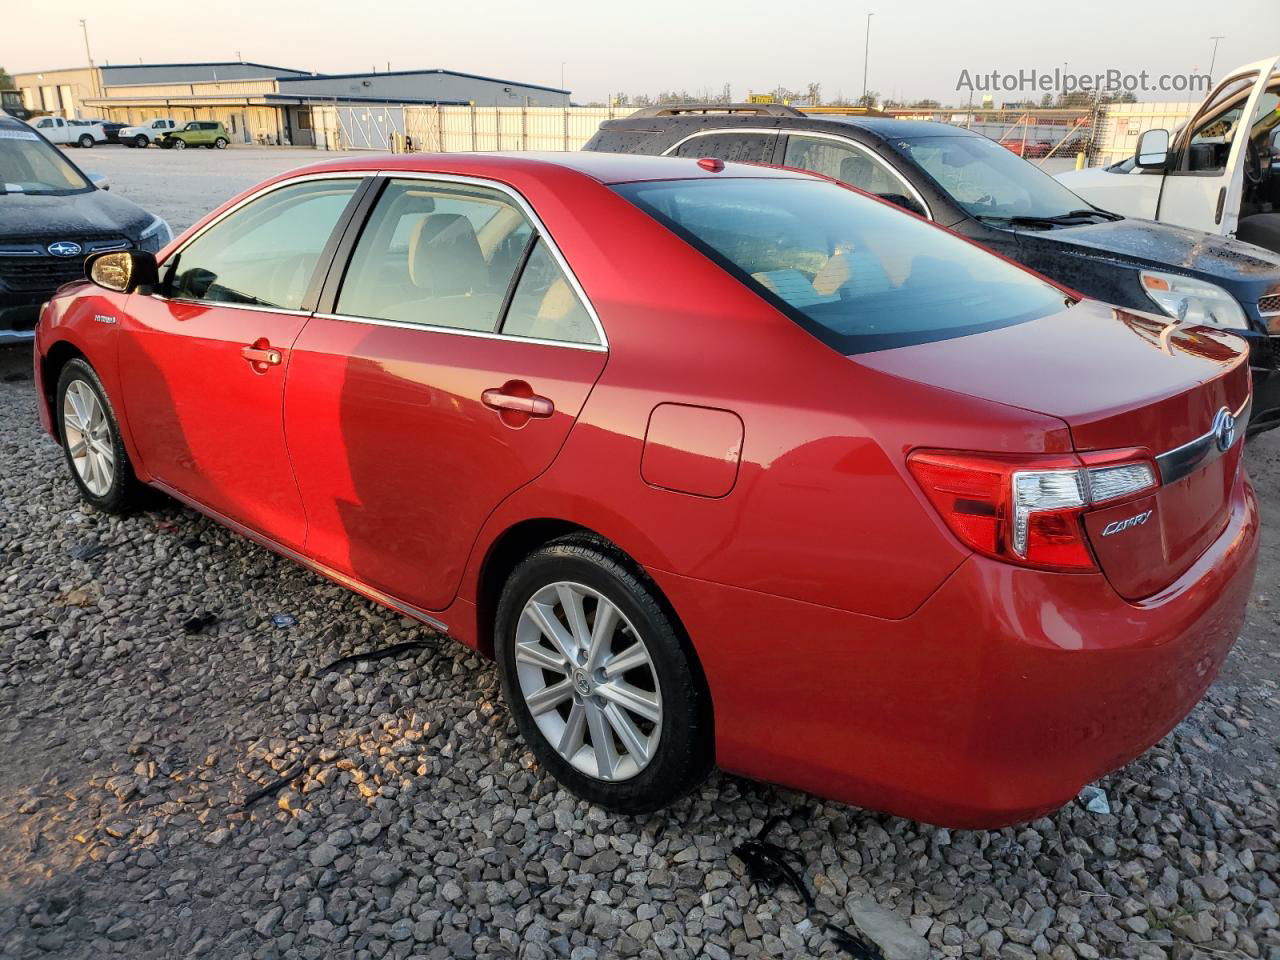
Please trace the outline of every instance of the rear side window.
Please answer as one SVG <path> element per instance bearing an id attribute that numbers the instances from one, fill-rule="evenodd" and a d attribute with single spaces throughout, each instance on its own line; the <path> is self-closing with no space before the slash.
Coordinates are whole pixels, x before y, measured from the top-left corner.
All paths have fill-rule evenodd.
<path id="1" fill-rule="evenodd" d="M 962 336 L 1032 320 L 1062 310 L 1065 297 L 1059 289 L 949 233 L 834 184 L 804 179 L 718 179 L 654 181 L 617 185 L 615 190 L 693 245 L 831 347 L 846 355 Z"/>
<path id="2" fill-rule="evenodd" d="M 731 162 L 768 163 L 772 160 L 777 138 L 775 134 L 738 133 L 725 131 L 698 135 L 680 144 L 670 152 L 671 156 L 691 158 L 714 157 Z"/>
<path id="3" fill-rule="evenodd" d="M 593 322 L 546 243 L 538 239 L 529 254 L 502 325 L 501 333 L 545 340 L 598 345 L 599 338 Z"/>

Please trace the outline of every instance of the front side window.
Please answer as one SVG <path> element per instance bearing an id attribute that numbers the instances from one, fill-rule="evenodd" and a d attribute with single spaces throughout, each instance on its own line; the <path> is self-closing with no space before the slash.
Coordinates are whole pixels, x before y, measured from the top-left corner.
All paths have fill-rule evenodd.
<path id="1" fill-rule="evenodd" d="M 1227 80 L 1213 95 L 1190 127 L 1190 135 L 1186 148 L 1183 169 L 1192 172 L 1212 172 L 1225 170 L 1232 143 L 1239 128 L 1247 100 L 1257 79 L 1256 72 Z"/>
<path id="2" fill-rule="evenodd" d="M 359 178 L 309 181 L 282 187 L 254 200 L 221 220 L 182 249 L 170 262 L 169 296 L 182 299 L 300 310 L 323 249 L 357 187 Z"/>
<path id="3" fill-rule="evenodd" d="M 1062 291 L 964 240 L 834 184 L 804 179 L 711 179 L 643 182 L 615 186 L 616 191 L 679 235 L 832 348 L 850 354 L 951 338 L 1024 322 L 1061 311 L 1065 299 Z"/>
<path id="4" fill-rule="evenodd" d="M 1049 218 L 1062 217 L 1088 207 L 1087 203 L 1038 167 L 1023 160 L 994 141 L 984 137 L 942 135 L 894 139 L 891 146 L 924 170 L 953 201 L 973 217 L 1005 220 L 1015 217 Z"/>

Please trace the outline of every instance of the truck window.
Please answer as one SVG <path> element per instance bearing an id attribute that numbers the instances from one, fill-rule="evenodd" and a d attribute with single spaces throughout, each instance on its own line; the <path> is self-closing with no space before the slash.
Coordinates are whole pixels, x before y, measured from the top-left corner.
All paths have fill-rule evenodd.
<path id="1" fill-rule="evenodd" d="M 1246 102 L 1257 79 L 1257 72 L 1231 78 L 1223 83 L 1206 102 L 1191 125 L 1180 168 L 1182 172 L 1215 172 L 1225 170 L 1231 147 L 1239 127 Z"/>

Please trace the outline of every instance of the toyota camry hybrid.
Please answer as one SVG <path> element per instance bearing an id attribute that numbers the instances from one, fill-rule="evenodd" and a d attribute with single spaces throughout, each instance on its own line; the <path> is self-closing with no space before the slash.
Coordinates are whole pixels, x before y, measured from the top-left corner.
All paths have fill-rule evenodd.
<path id="1" fill-rule="evenodd" d="M 1164 736 L 1203 695 L 1236 638 L 1255 571 L 1259 514 L 1241 457 L 1251 400 L 1247 344 L 1231 334 L 1088 300 L 883 201 L 807 173 L 700 160 L 582 153 L 347 158 L 279 176 L 224 205 L 159 252 L 105 252 L 89 259 L 89 280 L 62 289 L 41 313 L 35 359 L 41 414 L 85 500 L 103 510 L 127 510 L 150 485 L 325 575 L 494 657 L 512 716 L 540 763 L 577 795 L 624 812 L 655 809 L 685 793 L 713 767 L 940 824 L 995 827 L 1051 811 Z"/>

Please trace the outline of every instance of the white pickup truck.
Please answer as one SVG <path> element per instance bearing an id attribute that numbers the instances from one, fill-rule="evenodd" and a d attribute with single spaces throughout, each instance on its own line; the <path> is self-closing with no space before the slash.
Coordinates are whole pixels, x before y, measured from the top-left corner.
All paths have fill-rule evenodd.
<path id="1" fill-rule="evenodd" d="M 1164 129 L 1147 130 L 1140 136 L 1134 156 L 1108 167 L 1061 173 L 1056 179 L 1097 207 L 1132 217 L 1151 219 L 1231 237 L 1280 253 L 1280 164 L 1272 146 L 1280 121 L 1280 57 L 1274 57 L 1231 70 L 1196 110 L 1187 123 L 1172 134 Z"/>
<path id="2" fill-rule="evenodd" d="M 168 118 L 157 118 L 140 125 L 127 127 L 120 130 L 118 136 L 121 142 L 130 147 L 137 147 L 144 148 L 160 138 L 164 133 L 177 129 L 176 121 Z"/>
<path id="3" fill-rule="evenodd" d="M 53 143 L 65 146 L 78 146 L 84 148 L 91 148 L 97 143 L 103 143 L 108 139 L 101 124 L 87 124 L 80 122 L 71 122 L 61 117 L 45 116 L 29 121 L 30 125 L 40 132 L 44 137 Z"/>

